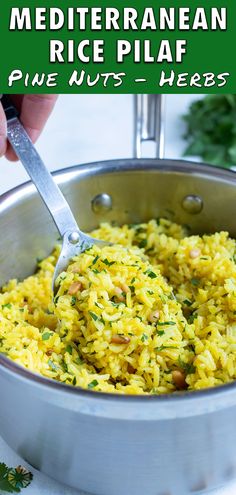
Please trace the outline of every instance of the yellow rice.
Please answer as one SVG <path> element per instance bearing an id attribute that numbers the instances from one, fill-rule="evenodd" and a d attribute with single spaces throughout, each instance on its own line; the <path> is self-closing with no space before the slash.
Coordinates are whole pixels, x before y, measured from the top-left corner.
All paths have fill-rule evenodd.
<path id="1" fill-rule="evenodd" d="M 57 296 L 52 304 L 51 284 L 54 268 L 59 252 L 59 247 L 46 259 L 38 263 L 37 272 L 23 281 L 11 280 L 0 295 L 0 351 L 17 363 L 36 373 L 71 385 L 99 391 L 129 394 L 162 394 L 184 389 L 193 390 L 220 385 L 236 379 L 236 266 L 235 262 L 236 242 L 225 232 L 199 236 L 189 236 L 184 227 L 163 219 L 142 224 L 118 227 L 103 223 L 92 235 L 114 242 L 114 246 L 94 247 L 73 260 L 66 271 L 59 276 Z"/>

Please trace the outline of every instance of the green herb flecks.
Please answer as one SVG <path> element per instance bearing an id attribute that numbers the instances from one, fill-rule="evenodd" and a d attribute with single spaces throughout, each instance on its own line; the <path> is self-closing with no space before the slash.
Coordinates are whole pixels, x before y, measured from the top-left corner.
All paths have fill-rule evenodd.
<path id="1" fill-rule="evenodd" d="M 193 304 L 190 300 L 186 299 L 183 301 L 183 305 L 184 304 L 189 307 Z"/>
<path id="2" fill-rule="evenodd" d="M 66 346 L 68 347 L 65 348 L 65 352 L 68 352 L 71 356 L 72 354 L 72 347 L 70 344 Z"/>
<path id="3" fill-rule="evenodd" d="M 71 299 L 71 305 L 72 307 L 75 306 L 76 302 L 76 296 L 72 296 Z"/>
<path id="4" fill-rule="evenodd" d="M 198 287 L 200 284 L 200 280 L 197 278 L 192 278 L 191 280 L 191 284 L 196 287 Z"/>
<path id="5" fill-rule="evenodd" d="M 189 324 L 192 324 L 194 321 L 198 316 L 199 315 L 195 312 L 193 313 L 189 316 L 187 321 L 188 321 Z"/>
<path id="6" fill-rule="evenodd" d="M 158 321 L 156 325 L 161 326 L 171 326 L 176 325 L 176 323 L 172 321 L 168 321 L 160 322 Z"/>
<path id="7" fill-rule="evenodd" d="M 99 303 L 95 302 L 95 306 L 99 308 L 99 309 L 103 309 L 103 306 Z"/>
<path id="8" fill-rule="evenodd" d="M 156 272 L 155 274 L 151 269 L 149 269 L 145 271 L 144 274 L 148 275 L 151 279 L 157 278 Z"/>
<path id="9" fill-rule="evenodd" d="M 91 266 L 95 265 L 99 258 L 98 254 L 94 259 Z"/>
<path id="10" fill-rule="evenodd" d="M 141 248 L 145 248 L 147 245 L 147 239 L 143 239 L 139 242 L 138 247 Z"/>
<path id="11" fill-rule="evenodd" d="M 163 330 L 156 330 L 155 333 L 159 336 L 163 336 L 165 333 L 165 331 Z"/>
<path id="12" fill-rule="evenodd" d="M 89 312 L 89 313 L 93 320 L 95 321 L 99 320 L 98 314 L 97 316 L 94 312 L 90 311 Z"/>
<path id="13" fill-rule="evenodd" d="M 185 363 L 184 360 L 183 362 L 179 356 L 178 360 L 179 366 L 184 370 L 187 375 L 190 374 L 191 374 L 195 373 L 196 369 L 196 367 L 192 364 L 194 363 Z"/>
<path id="14" fill-rule="evenodd" d="M 158 347 L 157 348 L 156 346 L 154 350 L 158 352 L 160 352 L 166 349 L 178 349 L 178 347 L 177 346 L 167 345 L 162 345 Z"/>
<path id="15" fill-rule="evenodd" d="M 144 333 L 143 335 L 142 333 L 141 340 L 142 342 L 146 342 L 148 340 L 148 336 Z"/>
<path id="16" fill-rule="evenodd" d="M 12 305 L 11 303 L 7 303 L 2 305 L 2 309 L 7 308 L 7 309 L 11 309 Z"/>
<path id="17" fill-rule="evenodd" d="M 141 224 L 134 224 L 133 227 L 135 230 L 135 235 L 139 235 L 139 234 L 147 232 L 145 231 L 147 230 L 143 227 L 139 225 Z"/>
<path id="18" fill-rule="evenodd" d="M 113 261 L 110 261 L 106 258 L 102 260 L 101 260 L 105 265 L 110 266 L 111 266 L 117 262 Z"/>
<path id="19" fill-rule="evenodd" d="M 61 364 L 61 366 L 64 372 L 67 373 L 68 371 L 68 367 L 65 361 L 62 361 Z"/>
<path id="20" fill-rule="evenodd" d="M 124 303 L 122 302 L 117 302 L 111 301 L 111 305 L 117 308 L 121 305 L 123 304 L 124 306 Z"/>
<path id="21" fill-rule="evenodd" d="M 53 334 L 52 332 L 44 332 L 42 335 L 42 340 L 45 341 L 49 339 Z"/>
<path id="22" fill-rule="evenodd" d="M 88 389 L 92 389 L 96 387 L 98 385 L 98 381 L 95 379 L 88 384 Z"/>

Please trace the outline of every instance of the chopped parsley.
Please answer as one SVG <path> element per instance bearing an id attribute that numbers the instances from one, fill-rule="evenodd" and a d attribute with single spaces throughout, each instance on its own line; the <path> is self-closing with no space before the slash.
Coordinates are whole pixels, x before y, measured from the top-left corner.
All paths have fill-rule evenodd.
<path id="1" fill-rule="evenodd" d="M 65 370 L 63 371 L 67 373 L 68 371 L 68 367 L 66 363 L 64 362 L 66 361 L 62 361 L 61 365 L 63 370 Z"/>
<path id="2" fill-rule="evenodd" d="M 190 300 L 186 299 L 183 301 L 183 305 L 184 304 L 189 307 L 193 304 Z"/>
<path id="3" fill-rule="evenodd" d="M 52 332 L 46 332 L 42 334 L 42 340 L 45 341 L 49 339 L 53 334 Z"/>
<path id="4" fill-rule="evenodd" d="M 7 304 L 2 305 L 2 309 L 7 308 L 7 309 L 11 309 L 12 305 L 11 303 L 7 303 Z"/>
<path id="5" fill-rule="evenodd" d="M 151 290 L 147 290 L 147 291 L 149 295 L 153 295 L 155 293 Z"/>
<path id="6" fill-rule="evenodd" d="M 184 370 L 186 374 L 191 374 L 195 373 L 196 367 L 192 364 L 194 363 L 185 363 L 184 360 L 183 362 L 179 356 L 178 360 L 179 366 Z"/>
<path id="7" fill-rule="evenodd" d="M 72 296 L 71 299 L 71 306 L 75 306 L 76 302 L 76 296 Z"/>
<path id="8" fill-rule="evenodd" d="M 93 381 L 88 384 L 88 389 L 92 389 L 96 387 L 98 384 L 98 382 L 95 378 Z"/>
<path id="9" fill-rule="evenodd" d="M 72 346 L 71 345 L 67 345 L 66 350 L 65 348 L 65 352 L 68 352 L 71 356 L 72 354 Z"/>
<path id="10" fill-rule="evenodd" d="M 95 265 L 99 258 L 98 254 L 94 259 L 92 263 L 92 265 Z"/>
<path id="11" fill-rule="evenodd" d="M 100 304 L 96 302 L 95 303 L 95 307 L 96 305 L 99 309 L 103 309 L 103 306 Z"/>
<path id="12" fill-rule="evenodd" d="M 148 340 L 148 336 L 144 333 L 143 335 L 142 333 L 141 340 L 143 342 L 144 342 Z"/>
<path id="13" fill-rule="evenodd" d="M 150 269 L 147 270 L 143 273 L 146 274 L 152 279 L 157 278 L 157 275 Z"/>
<path id="14" fill-rule="evenodd" d="M 74 376 L 72 381 L 72 385 L 75 386 L 76 384 L 76 377 Z"/>
<path id="15" fill-rule="evenodd" d="M 110 266 L 111 266 L 117 262 L 114 261 L 108 262 L 110 261 L 106 258 L 102 260 L 101 260 L 105 265 Z"/>
<path id="16" fill-rule="evenodd" d="M 147 239 L 142 239 L 139 243 L 139 245 L 138 243 L 139 248 L 145 248 L 147 245 Z"/>
<path id="17" fill-rule="evenodd" d="M 199 315 L 195 312 L 196 313 L 193 313 L 189 316 L 188 321 L 189 324 L 192 324 L 194 321 L 198 316 Z"/>
<path id="18" fill-rule="evenodd" d="M 198 285 L 199 287 L 200 281 L 198 278 L 193 278 L 192 277 L 191 282 L 192 285 L 197 287 Z"/>
<path id="19" fill-rule="evenodd" d="M 143 227 L 138 226 L 141 224 L 137 224 L 135 228 L 136 232 L 135 231 L 136 236 L 138 234 L 145 233 L 146 231 L 147 230 Z"/>
<path id="20" fill-rule="evenodd" d="M 162 326 L 169 326 L 176 325 L 176 323 L 172 321 L 165 321 L 163 322 L 157 322 L 157 324 L 155 325 Z"/>
<path id="21" fill-rule="evenodd" d="M 162 350 L 169 349 L 178 349 L 178 347 L 177 346 L 165 345 L 161 345 L 160 347 L 156 347 L 154 350 L 158 352 L 161 352 Z"/>
<path id="22" fill-rule="evenodd" d="M 156 332 L 155 333 L 159 336 L 161 336 L 165 334 L 165 331 L 163 330 L 156 330 Z"/>
<path id="23" fill-rule="evenodd" d="M 98 314 L 97 316 L 94 312 L 90 311 L 89 312 L 89 313 L 93 320 L 96 321 L 99 319 Z"/>

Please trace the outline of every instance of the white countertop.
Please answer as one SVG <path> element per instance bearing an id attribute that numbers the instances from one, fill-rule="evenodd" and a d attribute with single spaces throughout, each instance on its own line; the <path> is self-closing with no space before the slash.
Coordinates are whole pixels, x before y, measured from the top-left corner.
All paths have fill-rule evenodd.
<path id="1" fill-rule="evenodd" d="M 62 95 L 59 99 L 54 112 L 47 126 L 38 143 L 38 149 L 51 171 L 75 164 L 99 160 L 117 158 L 127 158 L 132 156 L 132 126 L 133 122 L 132 111 L 133 99 L 131 95 Z M 184 113 L 188 105 L 196 96 L 192 95 L 168 95 L 166 103 L 166 143 L 165 156 L 169 158 L 180 158 L 184 147 L 182 136 L 184 128 L 179 115 Z M 78 491 L 70 489 L 52 480 L 28 466 L 34 474 L 34 479 L 31 485 L 21 492 L 27 495 L 79 495 Z M 28 179 L 20 163 L 9 163 L 3 157 L 0 161 L 0 194 Z M 9 466 L 15 467 L 19 464 L 28 465 L 17 456 L 0 437 L 0 462 L 4 462 Z M 236 482 L 224 488 L 213 491 L 210 495 L 236 495 Z"/>

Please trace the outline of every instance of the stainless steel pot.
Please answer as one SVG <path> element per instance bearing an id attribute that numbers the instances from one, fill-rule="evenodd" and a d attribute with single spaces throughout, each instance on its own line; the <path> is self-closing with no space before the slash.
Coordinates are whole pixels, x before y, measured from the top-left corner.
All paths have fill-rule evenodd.
<path id="1" fill-rule="evenodd" d="M 105 495 L 176 495 L 196 494 L 224 483 L 236 476 L 236 383 L 213 389 L 167 396 L 117 396 L 76 389 L 35 375 L 16 365 L 0 354 L 0 433 L 9 445 L 31 464 L 56 479 L 92 494 Z M 227 229 L 232 235 L 236 235 L 236 222 L 233 214 L 236 200 L 236 177 L 233 172 L 188 162 L 145 158 L 97 163 L 73 167 L 54 174 L 74 212 L 79 215 L 81 228 L 89 230 L 102 221 L 136 222 L 163 215 L 191 226 L 193 233 Z M 34 270 L 36 257 L 47 255 L 55 243 L 57 235 L 54 225 L 31 183 L 19 187 L 2 196 L 0 200 L 0 228 L 1 284 L 12 277 L 24 277 Z M 158 104 L 158 96 L 138 97 L 136 111 L 138 137 L 136 141 L 136 153 L 140 156 L 142 139 L 155 138 L 161 130 L 154 117 L 148 110 L 149 102 Z M 162 139 L 158 155 L 162 154 Z M 156 107 L 161 116 L 160 105 Z"/>

